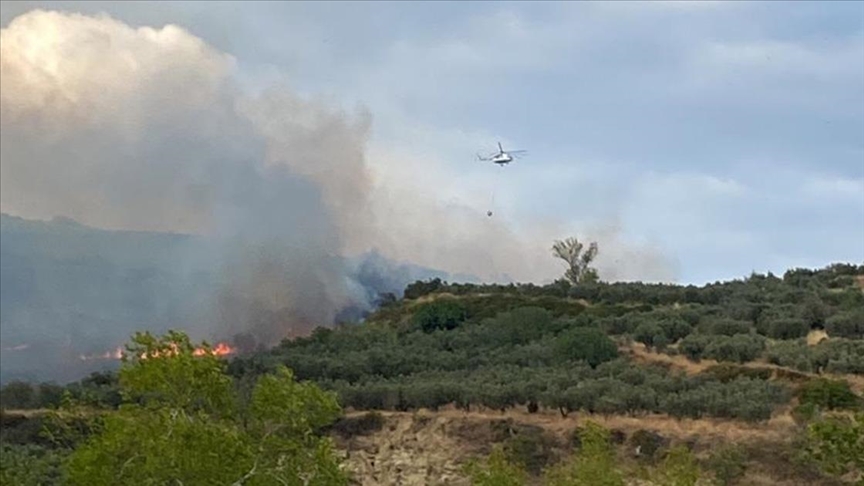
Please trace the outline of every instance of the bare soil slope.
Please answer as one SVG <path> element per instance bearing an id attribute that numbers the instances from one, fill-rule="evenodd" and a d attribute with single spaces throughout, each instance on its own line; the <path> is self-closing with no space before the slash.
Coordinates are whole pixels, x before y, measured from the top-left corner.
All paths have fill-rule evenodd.
<path id="1" fill-rule="evenodd" d="M 639 469 L 637 454 L 630 440 L 637 431 L 649 431 L 662 437 L 668 444 L 689 443 L 699 458 L 706 457 L 721 444 L 737 444 L 748 451 L 747 475 L 739 484 L 762 485 L 828 485 L 835 484 L 797 465 L 789 452 L 796 428 L 794 421 L 785 414 L 758 425 L 726 420 L 677 420 L 664 416 L 627 417 L 619 416 L 602 417 L 573 414 L 565 418 L 552 411 L 530 414 L 520 410 L 466 412 L 453 409 L 443 409 L 438 411 L 402 412 L 381 412 L 384 426 L 372 433 L 350 437 L 336 436 L 337 443 L 345 458 L 346 468 L 355 475 L 357 485 L 446 485 L 467 486 L 471 484 L 463 472 L 463 465 L 473 458 L 479 458 L 489 453 L 493 445 L 505 439 L 507 434 L 526 428 L 539 430 L 555 442 L 554 460 L 559 460 L 571 453 L 570 438 L 575 429 L 589 419 L 615 431 L 619 439 L 619 462 L 634 471 Z M 361 418 L 365 412 L 350 412 L 348 418 Z M 652 484 L 635 478 L 631 484 Z"/>

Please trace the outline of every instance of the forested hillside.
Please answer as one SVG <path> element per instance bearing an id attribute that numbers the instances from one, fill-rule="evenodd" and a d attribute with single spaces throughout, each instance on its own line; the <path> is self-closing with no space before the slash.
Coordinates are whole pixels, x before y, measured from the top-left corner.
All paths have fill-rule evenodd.
<path id="1" fill-rule="evenodd" d="M 255 398 L 255 387 L 290 368 L 292 379 L 317 384 L 343 408 L 342 418 L 324 420 L 312 432 L 333 437 L 349 471 L 360 484 L 605 484 L 839 484 L 860 482 L 864 452 L 864 419 L 861 415 L 864 386 L 864 265 L 839 264 L 817 270 L 793 269 L 780 276 L 754 274 L 739 280 L 700 286 L 558 281 L 548 286 L 451 284 L 438 279 L 418 281 L 406 287 L 402 295 L 382 295 L 381 306 L 362 323 L 318 328 L 309 336 L 285 341 L 270 350 L 235 357 L 223 365 L 242 405 L 232 412 L 230 425 L 255 440 L 256 415 L 294 395 L 289 390 Z M 124 382 L 114 373 L 100 373 L 64 387 L 13 382 L 3 388 L 0 402 L 5 409 L 58 407 L 62 396 L 110 415 L 124 401 L 123 386 L 155 386 L 159 381 Z M 43 439 L 36 430 L 41 419 L 6 411 L 3 430 L 4 474 L 12 474 L 28 463 L 61 478 L 64 457 L 79 457 L 77 446 Z M 200 380 L 177 364 L 178 383 Z M 91 427 L 83 435 L 100 434 L 103 447 L 108 433 Z M 143 375 L 151 364 L 143 359 L 135 364 Z M 336 479 L 314 484 L 346 484 Z"/>
<path id="2" fill-rule="evenodd" d="M 268 353 L 235 360 L 229 368 L 238 378 L 272 368 L 277 362 L 289 366 L 301 377 L 338 392 L 344 405 L 356 408 L 402 410 L 439 407 L 451 403 L 468 410 L 475 405 L 502 410 L 517 406 L 553 408 L 564 414 L 579 410 L 591 413 L 662 413 L 677 417 L 719 417 L 766 420 L 776 408 L 788 403 L 791 395 L 783 380 L 768 379 L 779 372 L 772 368 L 744 369 L 731 365 L 770 364 L 801 372 L 834 375 L 864 375 L 864 294 L 861 287 L 864 266 L 837 265 L 819 271 L 791 270 L 782 277 L 754 275 L 742 280 L 697 287 L 665 285 L 595 283 L 573 286 L 564 281 L 545 287 L 530 285 L 490 286 L 447 284 L 436 280 L 415 283 L 406 288 L 403 299 L 389 303 L 363 325 L 318 330 L 309 337 L 285 342 Z M 725 364 L 691 375 L 661 360 L 637 361 L 628 355 L 634 349 L 684 358 L 688 361 L 713 360 Z M 823 331 L 829 338 L 807 343 L 810 331 Z"/>

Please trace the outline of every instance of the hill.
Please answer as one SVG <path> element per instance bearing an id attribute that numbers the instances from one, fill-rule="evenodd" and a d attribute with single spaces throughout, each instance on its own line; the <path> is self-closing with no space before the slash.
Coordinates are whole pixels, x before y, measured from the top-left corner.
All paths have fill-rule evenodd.
<path id="1" fill-rule="evenodd" d="M 118 363 L 111 360 L 82 361 L 81 355 L 98 355 L 117 349 L 136 329 L 163 332 L 173 326 L 181 326 L 209 340 L 227 340 L 233 338 L 204 317 L 220 291 L 219 254 L 214 242 L 204 237 L 181 234 L 134 231 L 112 231 L 86 226 L 65 218 L 37 222 L 0 213 L 0 384 L 14 380 L 67 382 L 81 379 L 91 372 L 114 369 Z M 356 321 L 363 318 L 381 294 L 398 293 L 416 279 L 447 278 L 473 279 L 467 275 L 455 276 L 432 269 L 390 260 L 374 251 L 351 258 L 342 258 L 336 263 L 362 294 L 359 303 L 338 308 L 337 319 Z"/>
<path id="2" fill-rule="evenodd" d="M 864 383 L 864 265 L 835 264 L 822 269 L 791 269 L 782 276 L 754 274 L 742 279 L 700 286 L 600 282 L 574 286 L 562 281 L 547 286 L 454 284 L 435 278 L 407 284 L 401 296 L 388 299 L 362 323 L 319 328 L 306 337 L 287 339 L 272 349 L 232 358 L 226 369 L 240 388 L 286 364 L 298 377 L 335 392 L 346 414 L 328 429 L 358 484 L 472 484 L 465 465 L 501 450 L 507 462 L 528 472 L 529 484 L 547 484 L 539 478 L 579 453 L 587 424 L 597 423 L 609 430 L 615 467 L 627 476 L 627 484 L 667 484 L 646 481 L 660 469 L 676 446 L 686 447 L 705 480 L 712 478 L 722 484 L 799 484 L 832 485 L 855 480 L 861 466 L 851 465 L 851 472 L 827 468 L 806 451 L 812 424 L 861 409 Z M 73 395 L 108 410 L 119 403 L 116 376 L 97 374 L 66 387 Z M 9 397 L 29 396 L 28 407 L 56 404 L 57 391 L 49 388 L 23 393 L 18 389 L 2 389 L 5 408 L 19 407 Z M 846 435 L 861 444 L 861 430 L 852 428 Z"/>

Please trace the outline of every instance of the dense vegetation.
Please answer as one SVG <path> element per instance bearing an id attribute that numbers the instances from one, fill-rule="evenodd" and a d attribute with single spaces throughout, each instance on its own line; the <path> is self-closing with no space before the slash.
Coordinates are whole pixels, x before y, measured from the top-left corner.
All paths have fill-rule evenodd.
<path id="1" fill-rule="evenodd" d="M 864 343 L 859 328 L 864 322 L 864 295 L 854 279 L 864 273 L 864 266 L 836 265 L 819 271 L 793 270 L 780 277 L 753 274 L 747 279 L 702 287 L 591 282 L 575 286 L 563 280 L 549 286 L 448 284 L 439 280 L 418 282 L 406 287 L 403 300 L 393 300 L 362 325 L 316 330 L 311 336 L 286 342 L 267 353 L 233 361 L 230 370 L 237 377 L 256 374 L 283 363 L 304 378 L 338 392 L 343 405 L 360 409 L 395 409 L 435 408 L 452 403 L 466 409 L 477 406 L 503 410 L 515 406 L 558 409 L 565 415 L 573 410 L 609 414 L 663 413 L 678 417 L 720 417 L 759 421 L 769 418 L 773 409 L 791 398 L 791 389 L 764 372 L 721 377 L 711 372 L 693 376 L 666 368 L 635 363 L 618 350 L 636 341 L 653 352 L 682 355 L 695 362 L 705 359 L 741 364 L 760 360 L 808 373 L 861 373 L 864 368 Z M 831 338 L 811 346 L 805 340 L 812 329 L 825 329 Z"/>
<path id="2" fill-rule="evenodd" d="M 102 413 L 66 397 L 62 407 L 50 415 L 44 426 L 48 447 L 27 444 L 22 447 L 4 444 L 0 473 L 3 484 L 35 484 L 58 483 L 78 485 L 153 484 L 346 485 L 348 478 L 340 468 L 330 440 L 323 433 L 342 413 L 335 397 L 310 383 L 298 383 L 289 369 L 282 367 L 240 388 L 226 373 L 224 361 L 212 354 L 195 355 L 196 348 L 183 333 L 171 332 L 160 338 L 140 333 L 133 340 L 118 379 L 123 403 L 116 411 Z"/>
<path id="3" fill-rule="evenodd" d="M 184 450 L 227 441 L 233 445 L 225 450 L 239 466 L 228 472 L 225 458 L 202 460 L 225 477 L 278 467 L 276 456 L 261 452 L 269 440 L 267 421 L 274 427 L 287 414 L 285 402 L 321 418 L 304 424 L 306 439 L 320 441 L 322 432 L 336 417 L 338 406 L 366 410 L 418 410 L 453 405 L 467 411 L 482 408 L 500 412 L 517 406 L 530 413 L 629 415 L 662 414 L 677 418 L 715 418 L 762 423 L 789 407 L 801 425 L 800 452 L 824 474 L 854 479 L 861 470 L 862 418 L 862 399 L 841 375 L 864 375 L 864 266 L 836 265 L 819 270 L 792 270 L 781 276 L 754 274 L 745 279 L 699 287 L 634 283 L 604 283 L 588 277 L 576 284 L 563 279 L 547 286 L 450 284 L 436 279 L 409 284 L 401 297 L 382 295 L 382 306 L 363 323 L 316 329 L 310 336 L 286 341 L 273 349 L 232 359 L 228 364 L 209 357 L 202 377 L 194 373 L 182 379 L 207 383 L 198 397 L 213 396 L 205 402 L 150 402 L 151 393 L 168 393 L 160 387 L 170 367 L 155 374 L 138 359 L 121 373 L 95 373 L 81 381 L 65 385 L 11 382 L 0 390 L 0 407 L 6 409 L 57 408 L 73 402 L 92 410 L 110 411 L 106 419 L 90 425 L 66 425 L 82 437 L 58 443 L 28 429 L 35 420 L 18 423 L 4 415 L 2 478 L 16 484 L 41 484 L 33 476 L 74 479 L 76 473 L 108 478 L 120 473 L 145 476 L 154 472 L 123 465 L 137 454 L 163 455 L 166 479 L 185 474 L 172 457 Z M 548 484 L 591 484 L 579 476 L 596 469 L 613 484 L 628 473 L 609 461 L 603 433 L 596 431 L 571 459 L 556 464 L 514 461 L 514 450 L 531 450 L 533 442 L 512 443 L 468 469 L 477 484 L 523 484 L 519 478 L 541 475 Z M 666 447 L 648 473 L 656 484 L 695 484 L 694 477 L 740 477 L 734 451 L 697 464 L 686 448 Z M 172 409 L 197 417 L 194 427 L 177 429 L 184 438 L 179 442 L 150 441 L 147 450 L 127 437 L 154 434 L 173 423 Z M 294 458 L 306 457 L 299 451 L 324 449 L 312 462 L 333 473 L 325 441 L 296 446 Z M 811 330 L 824 330 L 830 338 L 817 343 L 806 342 Z M 680 362 L 697 363 L 715 359 L 719 364 L 684 370 Z M 303 393 L 320 406 L 310 408 L 294 400 Z M 657 359 L 634 359 L 634 349 L 640 349 Z M 297 445 L 297 434 L 282 438 Z M 110 447 L 121 446 L 122 453 L 109 452 Z"/>

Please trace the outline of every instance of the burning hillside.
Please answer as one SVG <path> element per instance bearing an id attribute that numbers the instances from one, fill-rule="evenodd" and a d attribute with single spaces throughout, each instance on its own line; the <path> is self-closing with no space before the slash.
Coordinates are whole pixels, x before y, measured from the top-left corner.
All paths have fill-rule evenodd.
<path id="1" fill-rule="evenodd" d="M 208 349 L 201 347 L 195 348 L 192 354 L 195 356 L 203 356 L 209 353 L 216 356 L 226 356 L 236 354 L 237 350 L 236 348 L 224 342 L 220 342 Z M 84 361 L 97 360 L 121 360 L 126 353 L 120 346 L 114 350 L 105 352 L 100 354 L 80 355 L 79 358 Z M 157 357 L 161 355 L 158 351 L 149 356 L 144 352 L 139 358 L 146 359 L 149 357 Z"/>

